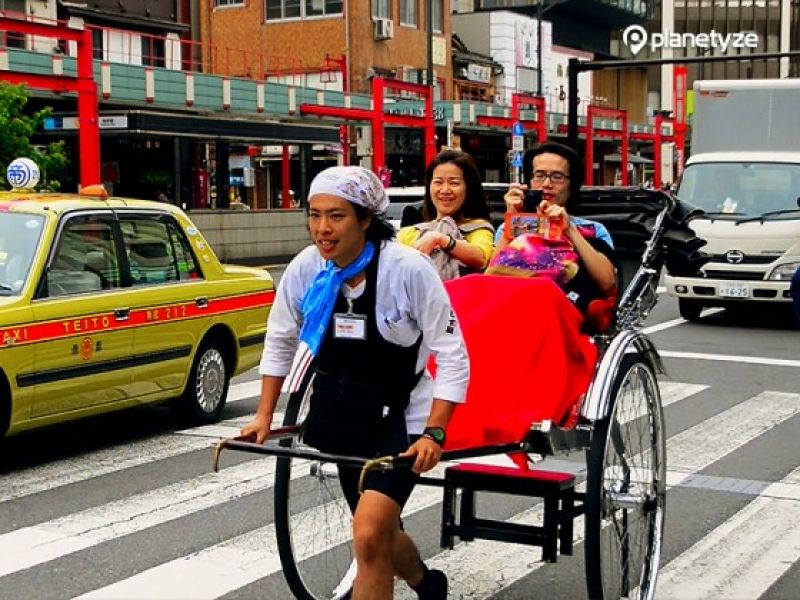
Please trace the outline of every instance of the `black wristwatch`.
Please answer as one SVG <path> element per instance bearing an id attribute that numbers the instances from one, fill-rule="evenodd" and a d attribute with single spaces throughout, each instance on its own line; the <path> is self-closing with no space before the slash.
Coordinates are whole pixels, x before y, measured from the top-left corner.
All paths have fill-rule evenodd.
<path id="1" fill-rule="evenodd" d="M 446 437 L 444 428 L 440 427 L 426 427 L 424 430 L 422 435 L 431 439 L 439 445 L 440 447 L 444 445 Z"/>

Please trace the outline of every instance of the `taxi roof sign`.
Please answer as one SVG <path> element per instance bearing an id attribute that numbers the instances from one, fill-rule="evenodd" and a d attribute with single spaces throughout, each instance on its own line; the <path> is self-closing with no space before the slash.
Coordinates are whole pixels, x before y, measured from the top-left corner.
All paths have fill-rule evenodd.
<path id="1" fill-rule="evenodd" d="M 15 189 L 32 189 L 37 185 L 40 179 L 40 171 L 36 163 L 31 159 L 22 157 L 14 160 L 8 165 L 6 175 L 8 183 Z"/>

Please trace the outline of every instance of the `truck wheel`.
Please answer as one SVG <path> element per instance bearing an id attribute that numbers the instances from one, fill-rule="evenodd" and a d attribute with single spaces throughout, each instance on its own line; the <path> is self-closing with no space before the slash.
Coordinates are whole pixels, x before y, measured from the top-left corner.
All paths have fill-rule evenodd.
<path id="1" fill-rule="evenodd" d="M 679 299 L 679 310 L 680 316 L 689 321 L 697 321 L 704 307 L 700 301 L 687 299 Z"/>
<path id="2" fill-rule="evenodd" d="M 219 421 L 226 402 L 230 379 L 230 373 L 218 343 L 211 339 L 204 342 L 199 348 L 194 359 L 186 387 L 181 397 L 177 399 L 174 406 L 180 415 L 193 423 L 204 424 L 213 423 Z"/>

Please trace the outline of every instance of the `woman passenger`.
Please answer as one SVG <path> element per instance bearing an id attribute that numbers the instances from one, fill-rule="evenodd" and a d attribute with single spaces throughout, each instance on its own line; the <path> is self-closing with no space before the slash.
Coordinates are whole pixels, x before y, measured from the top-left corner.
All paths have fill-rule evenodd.
<path id="1" fill-rule="evenodd" d="M 424 222 L 401 229 L 397 236 L 399 242 L 413 247 L 431 257 L 443 281 L 468 273 L 483 271 L 492 255 L 494 230 L 489 220 L 489 209 L 486 201 L 477 166 L 473 158 L 464 152 L 448 150 L 438 154 L 425 170 L 425 192 L 423 210 Z"/>

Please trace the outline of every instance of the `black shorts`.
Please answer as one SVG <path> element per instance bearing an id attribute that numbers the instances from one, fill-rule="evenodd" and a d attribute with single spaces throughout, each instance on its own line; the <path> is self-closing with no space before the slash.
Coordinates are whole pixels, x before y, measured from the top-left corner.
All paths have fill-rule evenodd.
<path id="1" fill-rule="evenodd" d="M 364 490 L 373 490 L 381 493 L 395 501 L 402 509 L 410 496 L 420 476 L 409 468 L 399 468 L 386 471 L 372 471 L 365 477 Z M 406 451 L 410 445 L 421 436 L 415 435 L 409 436 L 407 433 L 404 413 L 399 413 L 396 418 L 390 416 L 387 420 L 385 434 L 375 455 L 380 456 L 395 455 Z M 351 510 L 354 514 L 359 497 L 358 487 L 361 469 L 356 467 L 347 467 L 339 466 L 339 479 L 343 492 Z"/>

